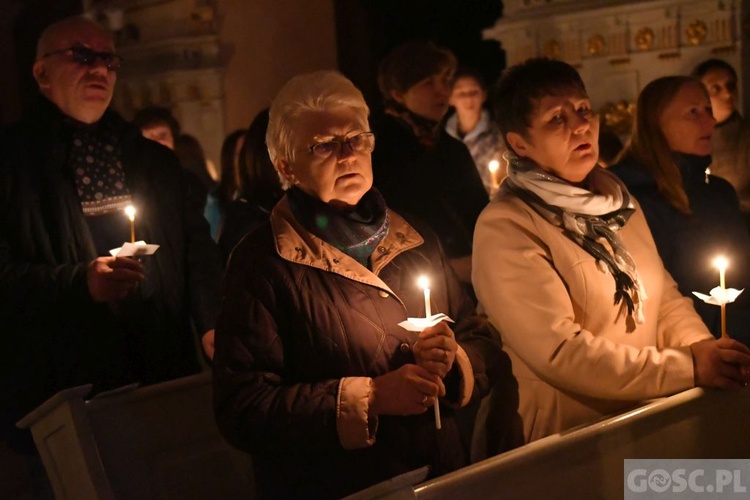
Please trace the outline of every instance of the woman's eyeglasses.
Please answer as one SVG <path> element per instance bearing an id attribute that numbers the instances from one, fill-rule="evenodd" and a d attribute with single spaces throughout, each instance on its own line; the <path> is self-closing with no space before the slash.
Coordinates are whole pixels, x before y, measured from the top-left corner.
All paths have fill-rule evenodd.
<path id="1" fill-rule="evenodd" d="M 43 54 L 43 58 L 66 53 L 70 53 L 72 60 L 79 64 L 87 66 L 94 66 L 99 59 L 106 66 L 108 70 L 117 71 L 120 67 L 123 61 L 122 57 L 110 52 L 103 52 L 95 51 L 87 47 L 81 46 L 75 46 Z"/>
<path id="2" fill-rule="evenodd" d="M 344 140 L 335 139 L 317 143 L 308 148 L 312 153 L 321 158 L 328 158 L 333 155 L 340 155 L 346 143 L 352 152 L 359 153 L 371 152 L 374 148 L 375 138 L 374 133 L 368 131 L 360 133 Z"/>

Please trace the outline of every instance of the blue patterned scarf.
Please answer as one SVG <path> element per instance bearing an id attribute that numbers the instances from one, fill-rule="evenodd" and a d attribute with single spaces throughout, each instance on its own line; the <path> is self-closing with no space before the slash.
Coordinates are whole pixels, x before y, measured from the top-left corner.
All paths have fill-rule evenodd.
<path id="1" fill-rule="evenodd" d="M 286 191 L 292 213 L 305 229 L 356 260 L 364 266 L 369 268 L 369 257 L 380 242 L 387 234 L 389 227 L 389 219 L 385 202 L 381 194 L 374 188 L 367 192 L 352 210 L 339 210 L 294 187 Z"/>

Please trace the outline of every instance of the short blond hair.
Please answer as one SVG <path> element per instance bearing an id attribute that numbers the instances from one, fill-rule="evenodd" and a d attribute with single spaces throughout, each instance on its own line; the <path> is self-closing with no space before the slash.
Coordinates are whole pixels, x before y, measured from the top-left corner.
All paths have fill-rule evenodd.
<path id="1" fill-rule="evenodd" d="M 269 121 L 266 137 L 266 142 L 271 160 L 276 166 L 277 160 L 293 161 L 295 156 L 294 144 L 295 136 L 295 124 L 302 114 L 320 112 L 341 107 L 347 107 L 354 110 L 364 130 L 369 130 L 368 116 L 369 109 L 362 94 L 353 83 L 339 72 L 327 70 L 303 74 L 294 77 L 283 86 L 274 99 L 269 111 Z"/>

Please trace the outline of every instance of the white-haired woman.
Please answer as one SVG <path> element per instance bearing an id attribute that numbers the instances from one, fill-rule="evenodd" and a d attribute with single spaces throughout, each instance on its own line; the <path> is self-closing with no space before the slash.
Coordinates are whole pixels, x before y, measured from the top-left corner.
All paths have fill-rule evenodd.
<path id="1" fill-rule="evenodd" d="M 375 140 L 369 128 L 367 104 L 352 83 L 337 72 L 319 72 L 295 77 L 282 88 L 271 106 L 267 138 L 270 156 L 288 191 L 272 212 L 269 222 L 248 235 L 233 251 L 225 278 L 214 362 L 216 415 L 220 427 L 230 443 L 251 453 L 261 496 L 292 498 L 303 496 L 339 497 L 427 464 L 434 475 L 455 469 L 466 463 L 452 411 L 487 393 L 490 383 L 507 372 L 500 349 L 450 271 L 435 236 L 387 209 L 378 191 L 372 188 L 371 154 Z M 431 277 L 431 310 L 446 313 L 457 321 L 451 328 L 444 322 L 414 334 L 397 325 L 400 321 L 425 314 L 423 290 L 416 285 L 420 274 Z M 442 429 L 436 432 L 430 409 L 437 397 L 441 401 Z M 486 369 L 485 359 L 493 360 L 493 370 Z"/>

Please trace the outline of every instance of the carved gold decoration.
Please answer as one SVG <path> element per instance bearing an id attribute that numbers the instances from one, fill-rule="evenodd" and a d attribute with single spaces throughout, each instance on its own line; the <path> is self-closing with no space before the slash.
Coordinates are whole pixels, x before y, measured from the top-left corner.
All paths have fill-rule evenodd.
<path id="1" fill-rule="evenodd" d="M 699 45 L 703 43 L 707 35 L 708 30 L 706 24 L 701 20 L 696 19 L 688 25 L 685 31 L 686 37 L 688 42 L 692 45 Z"/>
<path id="2" fill-rule="evenodd" d="M 602 123 L 609 127 L 618 134 L 624 135 L 630 133 L 634 117 L 635 109 L 635 103 L 624 100 L 616 102 L 609 102 L 602 106 L 599 113 Z"/>
<path id="3" fill-rule="evenodd" d="M 641 51 L 647 51 L 651 49 L 653 45 L 655 35 L 652 29 L 646 27 L 639 30 L 634 37 L 634 41 L 637 49 Z"/>
<path id="4" fill-rule="evenodd" d="M 559 59 L 561 51 L 561 47 L 559 43 L 555 40 L 550 40 L 544 43 L 543 50 L 543 54 L 547 57 L 551 59 Z"/>
<path id="5" fill-rule="evenodd" d="M 604 54 L 606 46 L 606 42 L 604 37 L 600 34 L 594 34 L 588 39 L 587 46 L 589 55 L 594 56 L 599 56 Z"/>

